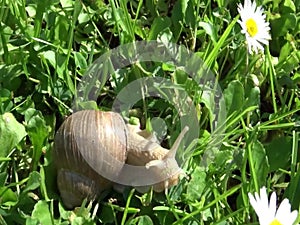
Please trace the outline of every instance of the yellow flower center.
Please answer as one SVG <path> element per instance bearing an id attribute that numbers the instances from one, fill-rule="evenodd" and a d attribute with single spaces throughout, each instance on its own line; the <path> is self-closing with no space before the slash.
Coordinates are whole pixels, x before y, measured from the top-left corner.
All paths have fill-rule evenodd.
<path id="1" fill-rule="evenodd" d="M 251 18 L 246 21 L 246 25 L 247 31 L 251 37 L 253 37 L 257 34 L 258 30 L 257 24 L 254 19 Z"/>
<path id="2" fill-rule="evenodd" d="M 269 224 L 272 225 L 283 225 L 276 219 L 275 219 Z"/>

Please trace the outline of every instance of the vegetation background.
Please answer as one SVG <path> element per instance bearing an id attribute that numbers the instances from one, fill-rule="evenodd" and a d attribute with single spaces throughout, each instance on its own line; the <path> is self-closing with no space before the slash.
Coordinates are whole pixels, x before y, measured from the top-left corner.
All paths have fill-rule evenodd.
<path id="1" fill-rule="evenodd" d="M 263 53 L 256 55 L 248 55 L 243 34 L 240 27 L 236 22 L 238 1 L 216 0 L 212 1 L 200 0 L 155 0 L 130 1 L 120 0 L 0 0 L 0 224 L 173 224 L 214 224 L 218 225 L 237 224 L 258 224 L 256 216 L 249 204 L 247 193 L 257 191 L 262 185 L 277 193 L 280 199 L 289 198 L 293 209 L 299 209 L 300 196 L 299 142 L 300 100 L 299 44 L 300 28 L 300 0 L 258 0 L 257 4 L 264 7 L 271 29 L 272 40 Z M 128 189 L 123 194 L 112 192 L 110 196 L 116 200 L 105 199 L 98 204 L 83 203 L 82 207 L 72 210 L 66 210 L 61 203 L 55 185 L 55 176 L 51 166 L 53 159 L 51 154 L 55 132 L 66 116 L 70 115 L 72 102 L 78 84 L 87 68 L 99 56 L 113 48 L 137 40 L 148 40 L 167 41 L 181 45 L 198 54 L 215 75 L 223 91 L 227 107 L 226 130 L 221 146 L 207 162 L 205 167 L 199 163 L 203 156 L 211 134 L 209 112 L 212 106 L 206 99 L 198 98 L 198 86 L 187 86 L 188 77 L 176 69 L 162 63 L 155 64 L 147 72 L 172 79 L 177 84 L 189 89 L 190 96 L 199 108 L 200 137 L 193 143 L 195 150 L 185 169 L 190 179 L 185 178 L 166 194 L 149 192 L 143 195 Z M 132 79 L 137 70 L 142 77 L 148 74 L 134 65 L 124 71 L 123 79 L 108 81 L 103 88 L 100 101 L 95 104 L 104 109 L 109 109 L 111 102 L 123 86 Z M 144 121 L 158 115 L 167 121 L 170 136 L 179 132 L 167 116 L 175 111 L 165 102 L 149 98 L 146 107 L 141 103 L 134 107 L 148 114 L 141 114 L 140 120 Z"/>

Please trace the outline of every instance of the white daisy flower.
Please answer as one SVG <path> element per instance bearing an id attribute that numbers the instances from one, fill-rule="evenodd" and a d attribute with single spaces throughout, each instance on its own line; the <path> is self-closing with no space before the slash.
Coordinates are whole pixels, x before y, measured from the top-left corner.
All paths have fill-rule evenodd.
<path id="1" fill-rule="evenodd" d="M 252 55 L 253 51 L 257 54 L 259 50 L 263 51 L 263 44 L 268 46 L 269 41 L 271 38 L 269 31 L 270 31 L 269 22 L 266 22 L 266 16 L 264 13 L 263 9 L 259 6 L 257 8 L 255 1 L 252 4 L 251 0 L 245 0 L 244 5 L 238 4 L 238 11 L 242 19 L 238 21 L 242 28 L 242 33 L 244 33 L 245 34 L 249 53 Z"/>
<path id="2" fill-rule="evenodd" d="M 255 193 L 254 196 L 250 193 L 248 193 L 250 203 L 254 209 L 259 219 L 259 221 L 260 225 L 292 225 L 295 221 L 297 217 L 298 213 L 297 210 L 295 210 L 291 212 L 291 206 L 288 199 L 284 199 L 281 203 L 277 210 L 276 209 L 276 194 L 274 191 L 272 194 L 269 203 L 267 192 L 265 187 L 260 188 L 260 195 L 257 194 L 259 193 Z"/>

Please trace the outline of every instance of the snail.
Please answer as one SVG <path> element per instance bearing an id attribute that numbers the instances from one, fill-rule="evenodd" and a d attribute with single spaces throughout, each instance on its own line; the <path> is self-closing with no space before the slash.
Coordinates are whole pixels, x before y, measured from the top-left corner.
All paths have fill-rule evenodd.
<path id="1" fill-rule="evenodd" d="M 183 137 L 187 131 L 189 127 L 184 128 L 170 150 L 164 148 L 154 141 L 150 134 L 140 129 L 134 125 L 126 124 L 120 114 L 115 112 L 107 112 L 96 110 L 83 110 L 74 113 L 65 120 L 56 133 L 54 141 L 54 161 L 57 171 L 57 184 L 60 195 L 64 204 L 67 208 L 73 208 L 80 205 L 84 199 L 93 200 L 101 198 L 107 190 L 113 187 L 118 188 L 126 186 L 131 186 L 135 188 L 140 192 L 148 191 L 151 186 L 155 192 L 160 192 L 168 188 L 177 184 L 179 177 L 183 172 L 177 163 L 175 157 L 176 151 Z"/>

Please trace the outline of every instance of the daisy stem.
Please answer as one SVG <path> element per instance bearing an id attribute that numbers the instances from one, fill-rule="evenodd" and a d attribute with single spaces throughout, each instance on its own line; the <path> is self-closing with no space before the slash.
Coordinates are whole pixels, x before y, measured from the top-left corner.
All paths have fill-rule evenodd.
<path id="1" fill-rule="evenodd" d="M 271 57 L 270 52 L 268 46 L 267 48 L 267 55 L 269 71 L 270 77 L 271 91 L 272 97 L 272 101 L 274 112 L 275 113 L 277 113 L 277 108 L 275 92 L 274 82 L 275 76 L 275 70 L 273 66 L 271 61 Z"/>
<path id="2" fill-rule="evenodd" d="M 254 163 L 251 150 L 252 146 L 252 144 L 251 140 L 249 141 L 250 138 L 249 137 L 248 132 L 246 132 L 246 146 L 248 162 L 249 162 L 250 172 L 253 179 L 252 179 L 254 183 L 255 189 L 257 191 L 259 190 L 259 186 L 258 183 L 257 178 L 254 167 Z M 246 75 L 248 76 L 250 75 L 249 66 L 249 48 L 248 50 L 247 48 L 246 61 Z M 246 131 L 249 124 L 247 121 L 247 126 L 244 121 L 245 120 L 241 120 L 242 123 L 245 130 Z M 247 119 L 249 120 L 250 116 L 250 111 L 247 115 Z M 248 46 L 246 47 L 248 48 Z"/>
<path id="3" fill-rule="evenodd" d="M 253 179 L 252 179 L 254 183 L 255 189 L 257 191 L 259 191 L 258 179 L 257 178 L 254 166 L 254 162 L 251 150 L 253 145 L 253 137 L 251 137 L 252 135 L 247 132 L 247 127 L 248 127 L 245 123 L 243 119 L 241 119 L 241 122 L 245 131 L 246 147 L 246 158 L 248 158 L 248 159 L 250 170 L 251 175 Z"/>
<path id="4" fill-rule="evenodd" d="M 298 131 L 297 133 L 294 129 L 293 132 L 293 141 L 292 152 L 291 169 L 291 174 L 292 180 L 294 176 L 295 177 L 296 168 L 297 160 L 297 154 L 298 146 L 299 136 Z"/>
<path id="5" fill-rule="evenodd" d="M 247 45 L 247 49 L 246 60 L 246 74 L 249 75 L 250 74 L 249 71 L 249 55 L 248 51 L 249 53 L 248 47 Z"/>
<path id="6" fill-rule="evenodd" d="M 255 189 L 258 193 L 259 189 L 259 187 L 258 183 L 257 178 L 254 167 L 254 163 L 251 150 L 252 146 L 252 142 L 247 137 L 247 141 L 245 142 L 248 142 L 246 147 L 249 163 L 251 175 L 254 178 L 252 179 L 254 183 Z"/>

